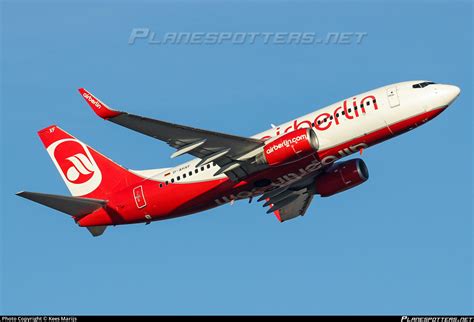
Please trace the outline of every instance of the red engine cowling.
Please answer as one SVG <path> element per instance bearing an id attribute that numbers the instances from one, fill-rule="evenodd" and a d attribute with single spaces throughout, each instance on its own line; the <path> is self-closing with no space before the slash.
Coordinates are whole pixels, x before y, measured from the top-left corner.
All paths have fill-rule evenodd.
<path id="1" fill-rule="evenodd" d="M 303 128 L 291 132 L 281 136 L 264 146 L 263 153 L 257 157 L 257 163 L 267 164 L 271 166 L 279 165 L 295 161 L 316 152 L 320 146 L 315 132 L 310 128 Z"/>
<path id="2" fill-rule="evenodd" d="M 348 161 L 336 163 L 327 170 L 327 171 L 316 178 L 315 187 L 315 191 L 323 197 L 327 197 L 354 187 L 366 181 L 369 176 L 367 167 L 362 159 L 353 159 Z"/>

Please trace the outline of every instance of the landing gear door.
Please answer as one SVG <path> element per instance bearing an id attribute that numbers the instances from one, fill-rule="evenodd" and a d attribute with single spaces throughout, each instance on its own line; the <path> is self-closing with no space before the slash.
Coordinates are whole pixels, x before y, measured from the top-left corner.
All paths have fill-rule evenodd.
<path id="1" fill-rule="evenodd" d="M 392 108 L 395 107 L 399 106 L 400 104 L 398 93 L 398 91 L 396 87 L 392 87 L 387 89 L 387 95 L 389 102 L 389 103 Z"/>

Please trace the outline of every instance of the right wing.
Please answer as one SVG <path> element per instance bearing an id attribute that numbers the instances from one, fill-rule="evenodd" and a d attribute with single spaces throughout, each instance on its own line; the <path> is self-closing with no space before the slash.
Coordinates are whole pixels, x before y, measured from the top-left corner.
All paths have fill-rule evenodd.
<path id="1" fill-rule="evenodd" d="M 312 193 L 305 193 L 300 195 L 299 195 L 297 199 L 285 206 L 274 212 L 279 221 L 282 222 L 287 220 L 292 219 L 298 216 L 303 216 L 309 207 L 313 198 L 314 194 Z"/>
<path id="2" fill-rule="evenodd" d="M 175 157 L 187 153 L 202 159 L 199 165 L 203 165 L 214 161 L 220 168 L 216 175 L 224 173 L 233 180 L 240 180 L 255 172 L 260 171 L 267 166 L 254 164 L 247 161 L 261 151 L 264 143 L 260 140 L 221 133 L 175 124 L 118 111 L 110 108 L 83 88 L 78 90 L 96 114 L 102 118 L 125 127 L 163 141 L 177 150 L 171 157 Z"/>
<path id="3" fill-rule="evenodd" d="M 274 212 L 275 215 L 280 222 L 283 222 L 287 220 L 292 219 L 298 216 L 303 216 L 308 208 L 313 198 L 314 194 L 313 190 L 309 186 L 301 188 L 292 188 L 289 186 L 274 189 L 267 192 L 260 197 L 258 201 L 267 201 L 262 205 L 265 207 L 270 206 L 266 213 Z"/>

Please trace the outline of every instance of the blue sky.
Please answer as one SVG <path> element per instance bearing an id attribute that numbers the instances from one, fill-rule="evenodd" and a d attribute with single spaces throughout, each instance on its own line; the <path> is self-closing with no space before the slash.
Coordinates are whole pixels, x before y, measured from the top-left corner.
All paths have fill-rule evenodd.
<path id="1" fill-rule="evenodd" d="M 1 314 L 473 314 L 472 99 L 472 4 L 467 1 L 379 3 L 373 2 L 274 2 L 264 1 L 202 2 L 98 1 L 61 3 L 45 2 L 2 1 L 1 114 Z M 464 90 L 451 108 L 423 127 L 363 152 L 371 177 L 365 184 L 330 198 L 316 198 L 305 217 L 280 224 L 258 204 L 237 203 L 187 217 L 144 225 L 109 228 L 101 238 L 93 238 L 65 215 L 14 196 L 19 189 L 68 195 L 67 191 L 36 134 L 37 130 L 55 123 L 127 168 L 142 169 L 171 166 L 187 159 L 170 160 L 171 149 L 163 143 L 100 120 L 88 108 L 76 89 L 84 86 L 110 105 L 138 114 L 197 127 L 248 136 L 354 94 L 391 83 L 415 79 L 425 79 L 458 85 Z M 362 44 L 300 45 L 150 45 L 143 41 L 127 44 L 132 28 L 147 27 L 158 33 L 178 31 L 202 32 L 368 32 Z"/>

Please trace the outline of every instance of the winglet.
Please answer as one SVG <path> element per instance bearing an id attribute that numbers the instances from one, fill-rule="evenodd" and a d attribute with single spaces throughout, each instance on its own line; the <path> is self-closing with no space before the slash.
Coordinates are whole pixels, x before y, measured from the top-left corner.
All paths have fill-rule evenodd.
<path id="1" fill-rule="evenodd" d="M 105 104 L 95 97 L 89 92 L 85 89 L 81 88 L 78 90 L 82 96 L 86 101 L 95 113 L 100 117 L 106 120 L 117 116 L 121 114 L 122 114 L 122 112 L 114 110 L 110 108 Z"/>

